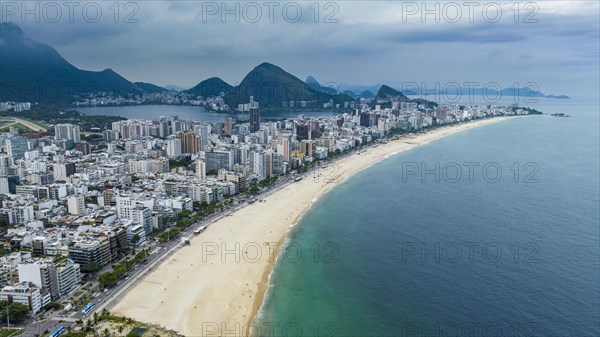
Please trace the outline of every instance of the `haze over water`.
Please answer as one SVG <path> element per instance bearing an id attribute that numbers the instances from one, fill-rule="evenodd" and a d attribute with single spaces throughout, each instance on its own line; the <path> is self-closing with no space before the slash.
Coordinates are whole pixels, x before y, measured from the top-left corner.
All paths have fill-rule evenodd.
<path id="1" fill-rule="evenodd" d="M 272 276 L 269 291 L 257 322 L 263 336 L 272 335 L 266 327 L 274 326 L 275 335 L 334 336 L 594 336 L 600 335 L 599 244 L 599 134 L 598 99 L 533 106 L 546 112 L 562 112 L 570 114 L 572 118 L 532 117 L 510 120 L 466 131 L 391 157 L 357 174 L 320 199 L 291 232 L 287 240 L 304 252 L 299 261 L 281 256 Z M 433 174 L 403 176 L 403 168 L 416 164 L 433 168 L 436 162 L 449 168 L 437 183 Z M 490 162 L 500 167 L 503 173 L 497 183 L 492 168 L 484 180 L 481 168 Z M 464 164 L 472 162 L 479 164 L 471 183 Z M 463 167 L 459 182 L 452 182 L 456 176 L 449 163 L 456 163 Z M 515 162 L 519 168 L 519 176 L 515 174 Z M 297 249 L 289 252 L 293 258 Z"/>

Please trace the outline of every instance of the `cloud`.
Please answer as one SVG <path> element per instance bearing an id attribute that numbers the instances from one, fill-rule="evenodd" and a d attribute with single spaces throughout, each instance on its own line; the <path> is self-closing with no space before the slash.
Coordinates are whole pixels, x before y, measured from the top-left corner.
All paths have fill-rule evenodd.
<path id="1" fill-rule="evenodd" d="M 494 81 L 510 84 L 512 80 L 539 82 L 542 91 L 564 93 L 576 86 L 598 88 L 588 74 L 597 73 L 599 32 L 597 4 L 577 3 L 572 6 L 559 2 L 539 2 L 538 23 L 515 23 L 507 8 L 502 20 L 493 24 L 480 19 L 474 22 L 440 23 L 417 20 L 402 21 L 402 4 L 385 1 L 365 2 L 339 2 L 334 16 L 339 23 L 323 23 L 325 16 L 334 12 L 325 10 L 322 2 L 315 22 L 314 2 L 300 2 L 304 14 L 297 23 L 286 22 L 279 12 L 273 23 L 263 19 L 257 23 L 221 21 L 221 15 L 216 15 L 206 22 L 202 20 L 202 3 L 187 1 L 150 1 L 137 3 L 136 23 L 124 23 L 124 16 L 131 13 L 121 7 L 117 24 L 109 7 L 113 2 L 103 4 L 103 18 L 94 24 L 80 18 L 72 22 L 20 22 L 25 34 L 36 40 L 51 44 L 68 60 L 80 68 L 95 70 L 111 68 L 133 81 L 191 86 L 211 76 L 219 76 L 231 83 L 239 82 L 248 71 L 263 61 L 273 62 L 303 79 L 308 75 L 314 75 L 322 82 L 366 83 L 400 83 L 404 81 Z M 577 82 L 567 84 L 565 78 Z"/>

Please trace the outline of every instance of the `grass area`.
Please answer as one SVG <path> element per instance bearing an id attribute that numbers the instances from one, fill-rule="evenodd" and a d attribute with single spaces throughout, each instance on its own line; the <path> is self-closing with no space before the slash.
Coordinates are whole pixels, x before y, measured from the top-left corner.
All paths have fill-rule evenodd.
<path id="1" fill-rule="evenodd" d="M 36 125 L 45 129 L 49 129 L 50 127 L 50 126 L 41 122 L 33 120 L 23 118 L 21 119 L 26 120 Z"/>
<path id="2" fill-rule="evenodd" d="M 29 119 L 20 117 L 16 117 L 12 118 L 12 117 L 7 116 L 5 117 L 0 117 L 0 125 L 5 124 L 13 123 L 16 121 L 15 118 L 21 119 L 21 120 L 29 122 L 46 130 L 50 128 L 50 126 L 46 124 L 39 121 Z M 23 124 L 17 123 L 21 126 Z"/>
<path id="3" fill-rule="evenodd" d="M 175 331 L 168 330 L 155 324 L 145 324 L 127 317 L 117 316 L 110 314 L 106 309 L 101 312 L 95 314 L 82 322 L 77 323 L 81 329 L 77 336 L 87 337 L 100 336 L 120 337 L 135 336 L 166 337 L 183 337 Z"/>
<path id="4" fill-rule="evenodd" d="M 24 331 L 24 329 L 8 328 L 2 328 L 2 330 L 0 330 L 0 337 L 4 337 L 15 336 L 21 335 Z"/>
<path id="5" fill-rule="evenodd" d="M 35 131 L 20 123 L 14 123 L 16 124 L 12 124 L 5 127 L 1 127 L 0 130 L 0 132 L 11 132 L 9 131 L 13 128 L 17 128 L 18 129 L 20 134 L 28 133 L 32 133 L 35 132 Z"/>

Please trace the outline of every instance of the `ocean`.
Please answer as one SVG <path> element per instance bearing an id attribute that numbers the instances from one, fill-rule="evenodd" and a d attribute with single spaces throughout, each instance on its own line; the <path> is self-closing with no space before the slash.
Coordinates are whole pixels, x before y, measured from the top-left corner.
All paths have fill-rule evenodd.
<path id="1" fill-rule="evenodd" d="M 555 102 L 549 101 L 532 106 L 549 113 L 562 112 L 570 114 L 570 119 L 545 116 L 513 119 L 465 131 L 390 157 L 344 181 L 317 201 L 290 232 L 271 278 L 264 304 L 253 326 L 252 335 L 271 336 L 474 336 L 600 336 L 600 221 L 599 106 L 596 98 L 591 100 Z"/>

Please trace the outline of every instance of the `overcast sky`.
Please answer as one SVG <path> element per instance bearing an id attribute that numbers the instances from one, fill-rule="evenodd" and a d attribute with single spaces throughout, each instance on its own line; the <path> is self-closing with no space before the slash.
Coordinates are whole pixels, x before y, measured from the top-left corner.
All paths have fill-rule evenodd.
<path id="1" fill-rule="evenodd" d="M 460 16 L 455 6 L 447 2 L 423 2 L 355 1 L 320 2 L 318 13 L 313 2 L 226 2 L 227 7 L 238 15 L 230 13 L 223 18 L 222 2 L 168 1 L 121 2 L 117 13 L 113 2 L 78 3 L 69 17 L 69 6 L 59 1 L 53 5 L 32 1 L 27 3 L 3 1 L 0 10 L 1 20 L 18 23 L 28 37 L 51 45 L 76 67 L 89 70 L 111 68 L 130 80 L 190 87 L 209 77 L 218 76 L 232 84 L 240 82 L 246 73 L 261 62 L 272 62 L 304 80 L 310 74 L 323 83 L 369 84 L 382 83 L 398 87 L 406 82 L 431 83 L 497 82 L 503 87 L 530 82 L 536 83 L 541 91 L 548 94 L 598 95 L 600 34 L 598 1 L 545 1 L 521 2 L 518 16 L 512 2 L 480 2 L 471 8 L 462 5 Z M 25 15 L 23 6 L 40 13 L 39 24 L 33 14 Z M 428 8 L 440 16 L 437 23 L 434 13 L 421 17 Z M 101 5 L 102 15 L 96 16 L 96 3 Z M 498 15 L 498 3 L 502 12 Z"/>

